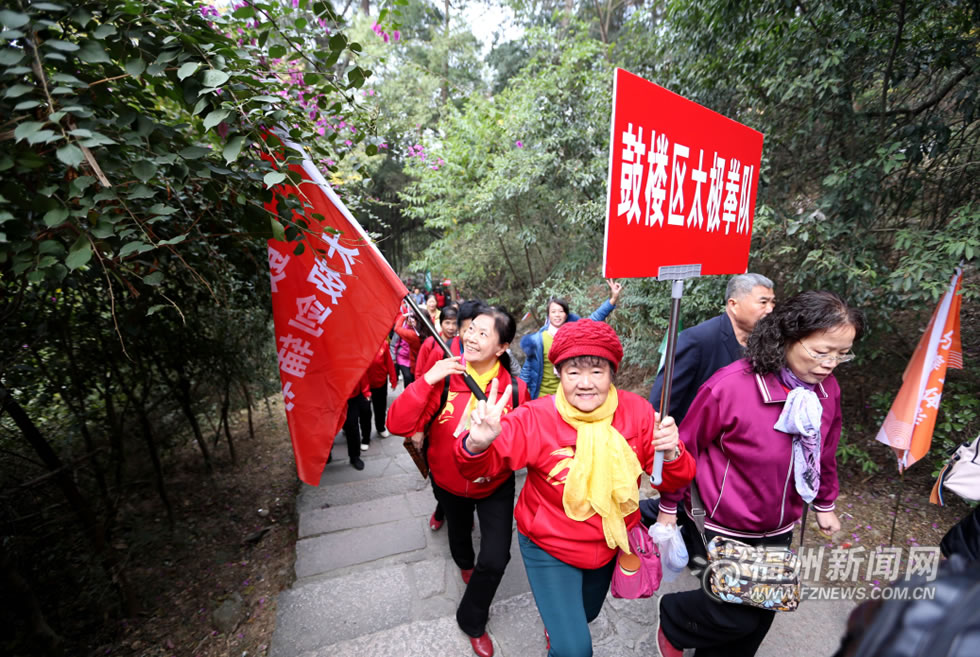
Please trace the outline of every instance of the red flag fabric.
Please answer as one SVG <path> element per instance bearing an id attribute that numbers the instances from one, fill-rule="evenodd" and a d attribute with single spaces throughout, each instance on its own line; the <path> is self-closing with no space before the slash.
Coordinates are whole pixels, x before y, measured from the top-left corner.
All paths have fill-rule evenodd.
<path id="1" fill-rule="evenodd" d="M 279 198 L 294 195 L 303 203 L 303 213 L 294 213 L 293 221 L 305 220 L 304 249 L 300 255 L 295 254 L 296 243 L 268 240 L 268 251 L 277 355 L 286 413 L 299 479 L 308 484 L 318 485 L 336 434 L 340 431 L 346 415 L 346 403 L 390 330 L 407 289 L 375 246 L 311 161 L 289 167 L 302 175 L 303 181 L 298 187 L 286 184 L 274 186 L 275 197 L 265 208 L 275 213 Z"/>
<path id="2" fill-rule="evenodd" d="M 902 471 L 923 457 L 930 448 L 946 374 L 948 368 L 963 369 L 960 334 L 961 271 L 958 267 L 946 292 L 937 307 L 904 373 L 902 386 L 877 436 L 877 440 L 893 448 L 898 459 L 899 470 Z"/>

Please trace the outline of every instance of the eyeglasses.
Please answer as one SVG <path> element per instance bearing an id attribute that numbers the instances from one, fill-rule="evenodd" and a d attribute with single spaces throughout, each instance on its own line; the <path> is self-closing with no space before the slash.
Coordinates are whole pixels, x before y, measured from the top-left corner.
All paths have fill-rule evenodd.
<path id="1" fill-rule="evenodd" d="M 851 361 L 857 356 L 852 353 L 835 356 L 816 354 L 810 351 L 800 340 L 799 343 L 804 349 L 809 356 L 819 363 L 824 364 L 833 363 L 834 365 L 846 363 Z"/>

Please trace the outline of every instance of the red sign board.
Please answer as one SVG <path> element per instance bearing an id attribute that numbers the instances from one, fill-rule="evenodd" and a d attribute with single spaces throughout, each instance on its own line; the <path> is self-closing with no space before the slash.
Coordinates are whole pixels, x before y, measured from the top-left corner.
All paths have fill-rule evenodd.
<path id="1" fill-rule="evenodd" d="M 649 277 L 662 275 L 661 267 L 695 266 L 700 275 L 744 273 L 747 268 L 763 140 L 762 134 L 622 69 L 616 69 L 611 132 L 607 215 L 604 252 L 604 276 L 609 277 Z"/>

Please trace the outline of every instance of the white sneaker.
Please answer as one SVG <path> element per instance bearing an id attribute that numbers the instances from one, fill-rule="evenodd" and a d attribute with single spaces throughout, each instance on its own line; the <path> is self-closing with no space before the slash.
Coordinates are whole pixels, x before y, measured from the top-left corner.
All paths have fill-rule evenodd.
<path id="1" fill-rule="evenodd" d="M 366 451 L 369 449 L 369 445 L 364 443 L 361 443 L 360 448 L 362 452 Z"/>
<path id="2" fill-rule="evenodd" d="M 391 435 L 389 431 L 385 429 L 386 430 L 383 430 L 378 434 L 383 438 L 391 437 L 389 436 Z"/>

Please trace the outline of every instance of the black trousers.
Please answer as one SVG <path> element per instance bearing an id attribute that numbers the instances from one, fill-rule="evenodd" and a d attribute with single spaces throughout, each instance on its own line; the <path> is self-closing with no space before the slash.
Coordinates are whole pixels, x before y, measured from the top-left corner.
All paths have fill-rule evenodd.
<path id="1" fill-rule="evenodd" d="M 348 400 L 347 415 L 343 427 L 345 438 L 347 442 L 348 455 L 351 459 L 360 458 L 360 447 L 363 433 L 365 439 L 369 439 L 371 430 L 370 403 L 362 393 Z"/>
<path id="2" fill-rule="evenodd" d="M 695 590 L 665 595 L 660 602 L 660 626 L 669 642 L 678 649 L 695 648 L 697 657 L 750 657 L 754 656 L 770 628 L 776 612 L 758 608 L 718 602 L 711 598 L 700 588 Z M 741 541 L 754 545 L 789 546 L 792 539 L 792 531 L 780 535 L 757 539 L 737 538 Z M 718 534 L 706 529 L 706 537 L 708 541 Z"/>
<path id="3" fill-rule="evenodd" d="M 380 435 L 385 428 L 386 415 L 387 407 L 387 397 L 388 389 L 387 382 L 376 388 L 371 388 L 371 406 L 373 411 L 375 428 Z M 369 443 L 370 433 L 365 441 Z"/>
<path id="4" fill-rule="evenodd" d="M 415 378 L 412 372 L 411 367 L 403 365 L 397 365 L 396 367 L 402 376 L 404 387 L 409 387 L 407 386 L 413 382 Z"/>
<path id="5" fill-rule="evenodd" d="M 513 474 L 489 496 L 480 500 L 458 496 L 443 489 L 433 480 L 433 491 L 445 514 L 451 555 L 459 569 L 473 569 L 473 573 L 457 609 L 457 621 L 461 629 L 468 635 L 475 638 L 484 635 L 489 614 L 489 609 L 510 558 L 515 488 L 515 478 Z M 475 556 L 472 538 L 472 521 L 474 508 L 479 519 L 481 538 L 479 554 Z"/>

